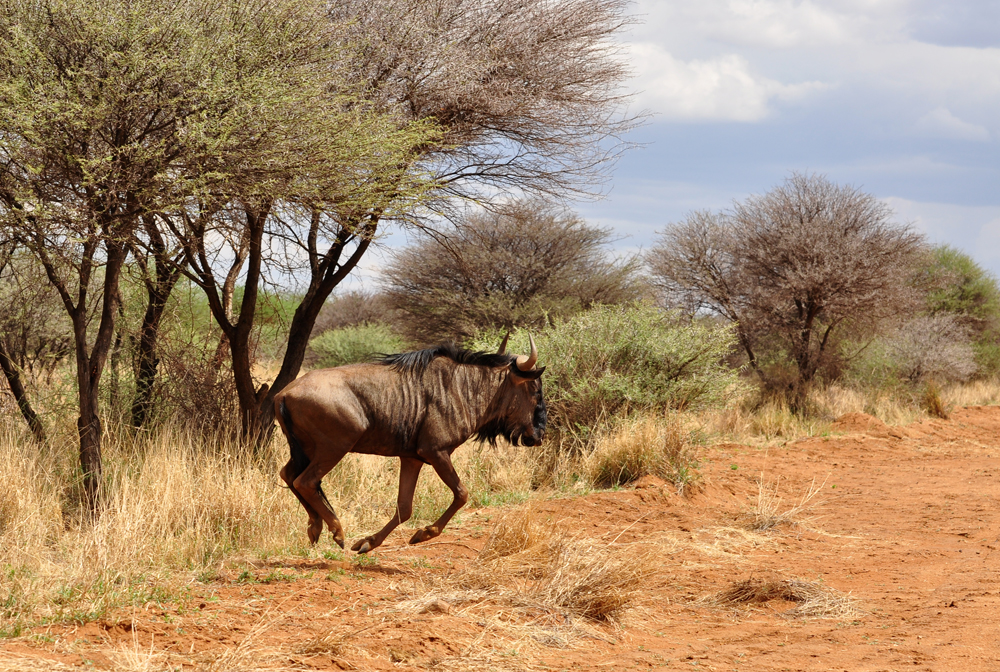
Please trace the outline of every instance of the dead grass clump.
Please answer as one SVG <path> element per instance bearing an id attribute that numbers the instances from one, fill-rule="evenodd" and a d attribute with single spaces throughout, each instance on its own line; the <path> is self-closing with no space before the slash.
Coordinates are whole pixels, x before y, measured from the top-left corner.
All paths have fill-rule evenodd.
<path id="1" fill-rule="evenodd" d="M 493 561 L 521 554 L 532 549 L 538 550 L 553 540 L 557 540 L 560 535 L 552 521 L 540 521 L 533 513 L 532 506 L 526 506 L 504 514 L 497 521 L 477 559 L 478 565 L 485 565 Z"/>
<path id="2" fill-rule="evenodd" d="M 762 473 L 757 481 L 757 499 L 753 506 L 744 509 L 738 517 L 742 526 L 755 532 L 765 532 L 781 525 L 796 525 L 807 526 L 815 520 L 815 516 L 802 516 L 805 512 L 820 503 L 816 498 L 826 484 L 826 478 L 817 487 L 815 478 L 797 503 L 785 509 L 782 505 L 783 498 L 778 494 L 778 482 L 768 483 L 764 481 L 764 476 Z"/>
<path id="3" fill-rule="evenodd" d="M 543 569 L 540 579 L 534 588 L 536 599 L 540 598 L 543 604 L 552 604 L 590 619 L 600 621 L 614 620 L 631 605 L 639 588 L 655 566 L 650 551 L 633 549 L 614 552 L 607 548 L 581 543 L 567 543 L 562 545 Z"/>
<path id="4" fill-rule="evenodd" d="M 946 404 L 942 398 L 940 389 L 932 380 L 927 382 L 924 388 L 921 401 L 922 408 L 932 417 L 946 420 L 949 419 L 949 412 Z"/>
<path id="5" fill-rule="evenodd" d="M 648 415 L 625 421 L 597 439 L 593 450 L 583 459 L 583 470 L 594 487 L 605 488 L 629 484 L 646 475 L 654 475 L 670 482 L 682 493 L 685 488 L 699 480 L 698 463 L 694 449 L 689 445 L 679 422 L 675 419 L 663 419 Z"/>
<path id="6" fill-rule="evenodd" d="M 862 612 L 854 598 L 816 582 L 794 579 L 756 579 L 751 577 L 746 580 L 735 582 L 727 589 L 704 600 L 705 603 L 715 606 L 732 606 L 759 605 L 775 600 L 797 603 L 797 606 L 781 614 L 788 618 L 850 618 L 858 615 Z"/>
<path id="7" fill-rule="evenodd" d="M 752 531 L 761 532 L 783 525 L 795 525 L 808 526 L 816 516 L 806 517 L 802 514 L 820 502 L 814 501 L 825 485 L 826 479 L 817 487 L 815 479 L 796 505 L 786 508 L 782 506 L 783 499 L 778 493 L 778 481 L 772 484 L 765 482 L 763 473 L 758 480 L 758 492 L 754 505 L 743 510 L 739 516 L 739 520 L 743 527 Z"/>
<path id="8" fill-rule="evenodd" d="M 510 513 L 499 520 L 480 556 L 453 580 L 460 589 L 474 592 L 476 601 L 487 601 L 517 607 L 526 607 L 577 616 L 596 621 L 614 621 L 633 603 L 644 579 L 654 570 L 656 564 L 651 548 L 637 545 L 611 547 L 574 539 L 551 523 L 537 521 L 530 508 L 526 507 Z M 466 594 L 466 602 L 473 596 Z"/>
<path id="9" fill-rule="evenodd" d="M 323 654 L 335 656 L 341 655 L 344 651 L 347 637 L 343 632 L 332 630 L 324 634 L 316 636 L 308 640 L 296 648 L 295 652 L 301 654 L 312 655 Z"/>

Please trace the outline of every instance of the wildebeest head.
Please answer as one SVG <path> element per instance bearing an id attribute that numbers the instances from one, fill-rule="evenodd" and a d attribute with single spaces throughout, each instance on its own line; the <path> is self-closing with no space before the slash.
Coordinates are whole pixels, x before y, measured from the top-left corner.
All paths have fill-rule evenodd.
<path id="1" fill-rule="evenodd" d="M 513 445 L 521 444 L 527 446 L 540 445 L 544 437 L 547 419 L 547 411 L 543 395 L 541 376 L 546 367 L 539 369 L 534 368 L 538 358 L 538 351 L 533 339 L 529 334 L 529 339 L 531 350 L 529 355 L 520 355 L 512 358 L 508 368 L 507 377 L 498 393 L 498 403 L 497 414 L 493 420 L 479 431 L 478 438 L 494 442 L 497 435 L 502 435 Z M 504 354 L 507 341 L 506 336 L 497 354 Z"/>

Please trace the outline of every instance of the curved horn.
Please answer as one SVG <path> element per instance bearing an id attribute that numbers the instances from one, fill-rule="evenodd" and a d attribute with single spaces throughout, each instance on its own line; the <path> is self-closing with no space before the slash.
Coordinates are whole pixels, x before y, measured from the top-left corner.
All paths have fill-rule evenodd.
<path id="1" fill-rule="evenodd" d="M 538 358 L 538 353 L 537 348 L 532 336 L 529 333 L 530 353 L 528 356 L 523 355 L 519 355 L 516 360 L 518 369 L 522 371 L 528 371 L 532 370 Z"/>
<path id="2" fill-rule="evenodd" d="M 509 330 L 503 339 L 503 340 L 497 352 L 498 355 L 502 355 L 505 354 L 507 344 L 510 336 Z"/>

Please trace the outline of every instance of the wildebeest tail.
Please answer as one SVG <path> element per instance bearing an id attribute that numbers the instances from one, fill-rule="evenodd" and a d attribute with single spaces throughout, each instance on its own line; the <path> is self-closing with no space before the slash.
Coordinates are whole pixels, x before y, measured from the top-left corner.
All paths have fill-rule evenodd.
<path id="1" fill-rule="evenodd" d="M 302 443 L 295 434 L 290 413 L 287 408 L 283 398 L 279 404 L 279 412 L 284 423 L 287 438 L 290 448 L 290 455 L 292 466 L 292 472 L 290 480 L 294 481 L 310 464 L 310 460 L 304 450 Z M 321 483 L 316 488 L 326 504 L 333 510 L 322 488 Z"/>

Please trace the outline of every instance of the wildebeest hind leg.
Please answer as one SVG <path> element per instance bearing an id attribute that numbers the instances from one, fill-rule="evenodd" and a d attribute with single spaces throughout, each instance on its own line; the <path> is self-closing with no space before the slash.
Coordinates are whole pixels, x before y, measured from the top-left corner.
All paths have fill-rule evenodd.
<path id="1" fill-rule="evenodd" d="M 400 457 L 400 473 L 396 512 L 392 519 L 376 534 L 360 540 L 352 546 L 352 550 L 363 554 L 381 545 L 389 534 L 400 524 L 407 521 L 412 516 L 412 502 L 418 478 L 423 462 L 417 459 Z"/>
<path id="2" fill-rule="evenodd" d="M 451 505 L 433 525 L 418 530 L 409 541 L 410 545 L 422 542 L 440 535 L 444 528 L 458 510 L 468 502 L 468 492 L 462 484 L 447 452 L 438 452 L 428 456 L 427 460 L 434 468 L 437 473 L 448 487 L 452 490 L 454 497 Z"/>
<path id="3" fill-rule="evenodd" d="M 307 529 L 307 533 L 311 544 L 316 544 L 322 531 L 323 520 L 319 514 L 296 489 L 293 484 L 294 480 L 289 474 L 294 473 L 294 461 L 290 460 L 280 471 L 280 476 L 287 485 L 289 489 L 296 497 L 300 502 L 308 514 L 309 522 Z"/>
<path id="4" fill-rule="evenodd" d="M 293 482 L 292 487 L 319 515 L 326 523 L 333 536 L 335 542 L 343 549 L 345 545 L 345 534 L 341 523 L 335 512 L 326 500 L 320 488 L 322 479 L 344 456 L 349 450 L 317 450 L 314 454 L 315 458 Z"/>

